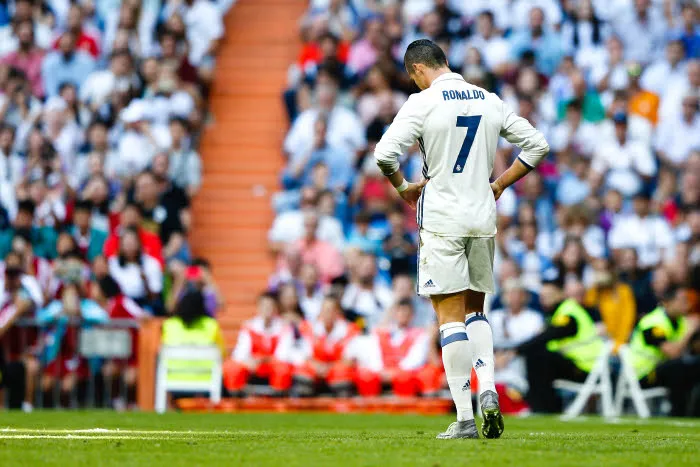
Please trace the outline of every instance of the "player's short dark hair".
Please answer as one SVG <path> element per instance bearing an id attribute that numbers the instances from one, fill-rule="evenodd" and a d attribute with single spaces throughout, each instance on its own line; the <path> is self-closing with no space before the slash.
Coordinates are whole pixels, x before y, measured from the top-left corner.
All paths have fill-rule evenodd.
<path id="1" fill-rule="evenodd" d="M 427 39 L 421 39 L 412 42 L 407 49 L 404 58 L 404 66 L 409 72 L 412 72 L 414 64 L 422 64 L 430 68 L 435 69 L 447 66 L 447 59 L 442 49 L 435 43 Z"/>

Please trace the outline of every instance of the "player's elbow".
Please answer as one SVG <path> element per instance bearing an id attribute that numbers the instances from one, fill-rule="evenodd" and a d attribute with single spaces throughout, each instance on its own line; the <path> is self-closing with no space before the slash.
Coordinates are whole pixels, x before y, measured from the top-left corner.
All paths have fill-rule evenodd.
<path id="1" fill-rule="evenodd" d="M 387 176 L 394 174 L 398 169 L 398 160 L 386 157 L 384 157 L 375 151 L 375 161 L 377 165 L 383 174 Z"/>

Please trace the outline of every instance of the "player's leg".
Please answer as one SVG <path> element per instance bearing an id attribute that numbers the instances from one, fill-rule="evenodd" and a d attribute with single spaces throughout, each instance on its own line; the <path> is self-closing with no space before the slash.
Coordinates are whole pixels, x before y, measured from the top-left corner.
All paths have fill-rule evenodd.
<path id="1" fill-rule="evenodd" d="M 478 432 L 475 425 L 471 398 L 470 379 L 472 367 L 470 349 L 464 322 L 464 292 L 459 292 L 453 294 L 430 296 L 439 320 L 443 363 L 448 384 L 457 412 L 457 422 L 450 425 L 446 432 L 437 436 L 442 439 L 463 438 L 478 438 Z"/>
<path id="2" fill-rule="evenodd" d="M 494 238 L 472 238 L 467 241 L 466 249 L 469 275 L 469 289 L 465 294 L 465 306 L 464 310 L 466 317 L 465 323 L 471 349 L 472 362 L 479 381 L 479 396 L 484 422 L 482 426 L 482 434 L 488 438 L 497 438 L 503 433 L 503 418 L 501 414 L 494 379 L 494 364 L 492 331 L 483 311 L 484 307 L 485 292 L 494 292 L 493 272 Z"/>
<path id="3" fill-rule="evenodd" d="M 464 321 L 465 317 L 465 290 L 468 285 L 467 259 L 464 246 L 464 240 L 460 238 L 443 237 L 421 230 L 419 246 L 418 293 L 424 296 L 430 296 L 439 324 L 443 366 L 453 400 L 457 409 L 457 422 L 450 425 L 447 431 L 437 436 L 442 439 L 459 438 L 475 438 L 479 435 L 474 422 L 471 400 L 470 381 L 472 363 L 469 344 Z"/>

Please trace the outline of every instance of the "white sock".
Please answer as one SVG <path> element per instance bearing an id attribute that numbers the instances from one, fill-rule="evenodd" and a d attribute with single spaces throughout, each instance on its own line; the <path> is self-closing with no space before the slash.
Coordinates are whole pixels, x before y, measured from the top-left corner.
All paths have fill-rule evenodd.
<path id="1" fill-rule="evenodd" d="M 474 419 L 472 405 L 470 384 L 471 364 L 470 346 L 467 337 L 465 324 L 461 322 L 453 322 L 440 325 L 440 332 L 442 352 L 442 358 L 447 379 L 451 394 L 457 410 L 457 421 L 463 421 Z"/>
<path id="2" fill-rule="evenodd" d="M 494 378 L 494 364 L 492 331 L 490 325 L 482 313 L 470 313 L 466 319 L 466 328 L 469 339 L 469 343 L 473 366 L 477 375 L 480 395 L 487 391 L 491 391 L 496 392 Z"/>

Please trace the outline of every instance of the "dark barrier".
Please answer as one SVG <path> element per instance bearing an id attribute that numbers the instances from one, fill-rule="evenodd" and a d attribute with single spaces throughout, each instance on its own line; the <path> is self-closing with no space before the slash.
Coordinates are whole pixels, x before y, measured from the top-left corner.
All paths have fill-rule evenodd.
<path id="1" fill-rule="evenodd" d="M 3 394 L 0 401 L 5 407 L 30 409 L 34 407 L 40 408 L 107 408 L 124 409 L 136 402 L 136 384 L 138 369 L 138 321 L 118 319 L 101 324 L 96 324 L 74 318 L 43 325 L 32 319 L 21 319 L 0 338 L 0 351 L 4 355 Z"/>

